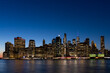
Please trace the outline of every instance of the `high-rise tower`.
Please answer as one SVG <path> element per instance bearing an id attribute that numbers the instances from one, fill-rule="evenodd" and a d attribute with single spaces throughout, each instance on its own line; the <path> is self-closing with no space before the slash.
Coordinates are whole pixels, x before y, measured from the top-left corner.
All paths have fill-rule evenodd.
<path id="1" fill-rule="evenodd" d="M 45 44 L 45 40 L 43 38 L 43 47 Z"/>
<path id="2" fill-rule="evenodd" d="M 29 40 L 29 44 L 28 53 L 28 57 L 34 57 L 35 53 L 35 46 L 36 48 L 35 44 L 35 40 Z"/>
<path id="3" fill-rule="evenodd" d="M 29 40 L 29 48 L 35 48 L 35 41 L 33 40 Z"/>
<path id="4" fill-rule="evenodd" d="M 105 45 L 104 40 L 104 36 L 101 36 L 101 52 L 104 54 Z"/>
<path id="5" fill-rule="evenodd" d="M 73 45 L 76 45 L 76 40 L 75 39 L 71 40 L 73 41 Z"/>
<path id="6" fill-rule="evenodd" d="M 6 42 L 5 45 L 5 52 L 3 54 L 3 58 L 6 58 L 9 57 L 7 58 L 11 57 L 10 58 L 14 57 L 13 52 L 13 44 L 9 42 Z"/>
<path id="7" fill-rule="evenodd" d="M 25 39 L 24 39 L 20 37 L 16 37 L 15 39 L 14 37 L 14 46 L 16 54 L 15 52 L 15 58 L 19 58 L 23 57 L 23 51 L 21 50 L 25 49 Z"/>
<path id="8" fill-rule="evenodd" d="M 11 50 L 12 52 L 13 50 L 13 44 L 9 42 L 6 42 L 5 45 L 5 51 L 8 52 Z"/>
<path id="9" fill-rule="evenodd" d="M 54 56 L 56 57 L 61 57 L 61 51 L 62 53 L 61 48 L 61 39 L 59 35 L 57 38 L 56 36 L 55 43 Z"/>
<path id="10" fill-rule="evenodd" d="M 67 40 L 66 34 L 65 32 L 63 41 L 64 51 L 64 56 L 66 56 L 66 52 Z"/>
<path id="11" fill-rule="evenodd" d="M 89 38 L 86 38 L 85 43 L 89 46 L 90 41 Z"/>
<path id="12" fill-rule="evenodd" d="M 78 36 L 77 38 L 77 44 L 81 43 L 80 42 L 80 38 Z"/>
<path id="13" fill-rule="evenodd" d="M 20 37 L 16 37 L 18 38 L 14 38 L 14 46 L 17 52 L 18 52 L 19 49 L 24 49 L 25 47 L 25 39 L 24 39 Z"/>

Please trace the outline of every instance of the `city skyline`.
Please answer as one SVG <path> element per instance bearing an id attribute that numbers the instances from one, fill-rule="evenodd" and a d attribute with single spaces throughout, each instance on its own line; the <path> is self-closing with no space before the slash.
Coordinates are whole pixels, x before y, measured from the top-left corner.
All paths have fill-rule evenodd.
<path id="1" fill-rule="evenodd" d="M 83 41 L 82 38 L 80 36 L 77 36 L 75 38 L 72 38 L 72 39 L 68 39 L 68 35 L 65 36 L 67 37 L 66 41 L 67 40 L 67 43 L 68 41 L 71 41 L 71 44 L 73 39 L 77 39 L 77 37 L 79 37 L 80 38 L 80 42 L 84 42 L 86 38 L 89 38 L 90 39 L 90 43 L 89 44 L 91 46 L 92 41 L 94 41 L 94 43 L 96 43 L 97 48 L 100 50 L 101 49 L 101 46 L 100 45 L 101 45 L 101 43 L 97 44 L 95 41 L 95 40 L 91 40 L 89 37 L 85 37 L 85 38 L 83 38 Z M 39 40 L 40 41 L 40 44 L 38 44 L 38 42 L 36 42 L 36 39 L 28 39 L 27 41 L 24 37 L 25 43 L 27 43 L 25 44 L 25 47 L 28 47 L 29 46 L 29 40 L 35 40 L 36 43 L 35 44 L 36 47 L 39 47 L 42 46 L 43 44 L 42 44 L 42 40 L 45 40 L 46 44 L 52 43 L 52 40 L 54 37 L 51 39 L 51 41 L 48 41 L 48 40 L 46 41 L 46 39 L 43 38 L 42 39 L 41 41 Z M 5 46 L 4 49 L 2 51 L 1 50 L 0 57 L 3 57 L 3 51 L 5 50 Z M 61 42 L 63 43 L 63 37 L 64 37 L 64 35 L 62 36 L 61 35 L 57 35 L 57 36 L 60 36 L 62 40 Z M 5 44 L 6 42 L 11 42 L 12 44 L 14 44 L 14 41 L 13 42 L 11 42 L 12 40 L 11 41 L 6 41 L 4 44 Z M 105 49 L 107 49 L 110 50 L 110 48 L 106 48 L 106 46 L 107 44 L 105 43 Z M 99 37 L 99 41 L 98 42 L 101 42 L 100 37 Z M 99 45 L 98 47 L 97 45 Z M 15 37 L 14 38 L 15 38 Z M 48 42 L 47 41 L 48 41 Z M 104 41 L 105 42 L 105 41 Z"/>
<path id="2" fill-rule="evenodd" d="M 50 43 L 52 38 L 60 34 L 62 39 L 65 32 L 67 34 L 67 38 L 68 40 L 72 40 L 74 38 L 76 39 L 77 36 L 79 36 L 81 41 L 84 41 L 86 37 L 87 38 L 90 38 L 90 41 L 95 40 L 93 41 L 97 44 L 98 50 L 100 47 L 100 36 L 104 36 L 105 38 L 105 48 L 110 50 L 110 34 L 109 29 L 110 25 L 110 9 L 109 11 L 110 5 L 110 1 L 108 0 L 82 0 L 84 1 L 80 0 L 67 0 L 43 0 L 18 0 L 20 1 L 14 0 L 0 0 L 0 34 L 1 32 L 0 41 L 0 54 L 4 51 L 5 47 L 5 45 L 4 43 L 8 41 L 14 43 L 13 38 L 18 36 L 22 37 L 26 39 L 26 46 L 28 46 L 28 43 L 29 39 L 34 39 L 36 42 L 36 46 L 38 46 L 42 45 L 42 41 L 41 40 L 45 39 L 46 41 L 46 43 Z"/>
<path id="3" fill-rule="evenodd" d="M 65 32 L 62 38 L 61 35 L 58 35 L 52 38 L 50 42 L 44 44 L 49 44 L 52 43 L 52 39 L 54 39 L 55 37 L 60 37 L 61 38 L 61 42 L 63 44 L 64 41 L 64 37 L 66 37 L 66 39 L 65 39 L 66 41 L 65 42 L 67 42 L 70 41 L 70 43 L 73 43 L 73 40 L 75 40 L 75 42 L 77 42 L 77 40 L 79 40 L 79 42 L 84 42 L 86 39 L 89 39 L 89 44 L 91 46 L 92 41 L 94 41 L 94 40 L 92 40 L 89 37 L 85 37 L 83 41 L 81 40 L 81 37 L 79 36 L 76 37 L 77 37 L 70 40 L 70 39 L 68 40 L 67 36 L 68 37 L 68 35 Z M 35 40 L 36 43 L 36 39 L 30 39 L 28 41 L 25 38 L 23 40 L 25 40 L 25 43 L 27 43 L 25 44 L 25 47 L 28 47 L 29 46 L 29 42 L 30 40 Z M 37 45 L 37 43 L 34 44 L 36 45 L 36 47 L 43 46 L 43 42 L 42 41 L 45 40 L 46 43 L 46 39 L 44 38 L 41 41 L 41 44 L 40 45 Z M 106 39 L 104 38 L 105 36 L 101 35 L 100 37 L 103 37 L 103 39 L 104 39 L 103 42 L 104 42 L 104 48 L 108 49 L 105 47 L 106 44 L 105 44 L 105 41 L 104 41 Z M 100 43 L 98 45 L 100 45 L 99 47 L 96 48 L 101 49 L 101 40 L 99 41 Z M 16 39 L 18 37 L 23 38 L 19 36 L 13 38 Z M 14 41 L 10 43 L 14 44 Z M 97 46 L 97 43 L 95 42 L 94 42 L 96 45 Z M 6 43 L 6 42 L 10 42 L 10 41 L 7 41 L 5 42 Z M 109 49 L 109 48 L 108 48 Z"/>
<path id="4" fill-rule="evenodd" d="M 110 50 L 106 49 L 105 47 L 105 43 L 104 36 L 100 36 L 100 49 L 98 49 L 95 42 L 93 40 L 91 43 L 90 38 L 86 38 L 85 41 L 80 41 L 80 37 L 79 36 L 75 39 L 72 39 L 72 41 L 68 40 L 67 41 L 67 37 L 66 33 L 64 33 L 64 36 L 63 41 L 59 34 L 58 36 L 57 36 L 51 40 L 51 43 L 47 44 L 46 42 L 45 44 L 45 39 L 42 40 L 42 45 L 39 46 L 39 47 L 34 44 L 36 43 L 34 39 L 29 40 L 28 45 L 28 47 L 24 46 L 26 45 L 26 40 L 24 38 L 20 37 L 15 37 L 14 40 L 14 44 L 10 42 L 6 42 L 5 45 L 5 51 L 3 53 L 3 58 L 6 59 L 55 59 L 57 58 L 58 60 L 58 57 L 62 59 L 62 57 L 65 57 L 65 59 L 68 59 L 68 57 L 71 57 L 71 59 L 77 59 L 77 57 L 84 57 L 88 58 L 88 59 L 92 57 L 96 57 L 97 59 L 97 57 L 101 58 L 108 57 L 110 56 L 109 51 L 110 53 Z"/>

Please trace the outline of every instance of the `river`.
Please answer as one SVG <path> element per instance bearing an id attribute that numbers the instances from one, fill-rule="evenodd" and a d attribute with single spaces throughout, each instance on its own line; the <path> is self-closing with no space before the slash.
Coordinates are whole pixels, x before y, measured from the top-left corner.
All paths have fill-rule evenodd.
<path id="1" fill-rule="evenodd" d="M 0 60 L 0 73 L 109 73 L 110 71 L 110 60 L 103 60 L 105 59 L 99 60 L 92 59 L 90 60 Z"/>

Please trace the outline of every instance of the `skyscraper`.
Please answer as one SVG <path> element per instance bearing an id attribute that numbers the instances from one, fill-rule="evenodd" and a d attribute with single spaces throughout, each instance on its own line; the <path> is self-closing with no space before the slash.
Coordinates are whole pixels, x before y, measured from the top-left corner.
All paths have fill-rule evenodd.
<path id="1" fill-rule="evenodd" d="M 5 51 L 8 52 L 11 50 L 13 50 L 13 44 L 9 42 L 6 42 L 5 45 Z"/>
<path id="2" fill-rule="evenodd" d="M 68 44 L 71 44 L 71 41 L 69 39 Z"/>
<path id="3" fill-rule="evenodd" d="M 66 51 L 67 39 L 66 34 L 65 32 L 63 41 L 64 51 L 64 56 L 66 56 Z"/>
<path id="4" fill-rule="evenodd" d="M 59 35 L 57 38 L 56 36 L 56 42 L 57 46 L 61 45 L 61 39 Z"/>
<path id="5" fill-rule="evenodd" d="M 94 41 L 91 42 L 91 47 L 95 46 L 94 45 Z"/>
<path id="6" fill-rule="evenodd" d="M 104 39 L 104 36 L 101 36 L 101 53 L 105 54 L 104 53 L 105 47 Z"/>
<path id="7" fill-rule="evenodd" d="M 45 40 L 43 38 L 43 47 L 45 44 Z"/>
<path id="8" fill-rule="evenodd" d="M 61 39 L 59 35 L 57 38 L 56 36 L 55 42 L 56 40 L 54 52 L 55 57 L 61 57 Z"/>
<path id="9" fill-rule="evenodd" d="M 29 48 L 35 48 L 35 40 L 29 40 Z"/>
<path id="10" fill-rule="evenodd" d="M 64 37 L 63 42 L 64 44 L 67 43 L 67 38 L 66 33 L 64 33 Z"/>
<path id="11" fill-rule="evenodd" d="M 80 38 L 78 36 L 77 38 L 77 44 L 81 43 L 80 42 Z"/>
<path id="12" fill-rule="evenodd" d="M 53 46 L 56 42 L 56 39 L 54 39 L 56 38 L 52 39 L 52 44 Z"/>
<path id="13" fill-rule="evenodd" d="M 28 57 L 34 57 L 35 55 L 35 46 L 36 48 L 35 44 L 35 40 L 29 40 L 29 44 L 28 53 Z"/>
<path id="14" fill-rule="evenodd" d="M 14 38 L 14 47 L 17 48 L 25 48 L 25 39 L 21 38 L 22 37 L 16 37 L 18 38 Z"/>
<path id="15" fill-rule="evenodd" d="M 89 38 L 86 38 L 85 42 L 89 47 Z"/>
<path id="16" fill-rule="evenodd" d="M 5 45 L 5 52 L 3 54 L 4 59 L 5 58 L 10 57 L 8 58 L 13 58 L 14 57 L 13 52 L 13 44 L 9 42 L 6 42 Z"/>
<path id="17" fill-rule="evenodd" d="M 73 41 L 73 45 L 76 45 L 76 40 L 75 39 L 71 40 Z"/>
<path id="18" fill-rule="evenodd" d="M 25 39 L 24 39 L 21 37 L 18 37 L 14 38 L 14 46 L 15 58 L 19 58 L 23 57 L 25 45 Z"/>
<path id="19" fill-rule="evenodd" d="M 90 53 L 93 54 L 98 54 L 98 50 L 96 44 L 96 42 L 95 44 L 93 40 L 91 43 L 91 48 Z"/>

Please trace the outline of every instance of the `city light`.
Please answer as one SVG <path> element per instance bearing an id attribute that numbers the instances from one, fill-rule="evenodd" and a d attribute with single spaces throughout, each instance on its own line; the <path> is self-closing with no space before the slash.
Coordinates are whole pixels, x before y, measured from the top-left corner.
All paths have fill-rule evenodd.
<path id="1" fill-rule="evenodd" d="M 98 50 L 95 43 L 94 42 L 93 40 L 91 43 L 91 47 L 89 43 L 90 43 L 90 39 L 89 38 L 85 38 L 87 39 L 83 42 L 80 42 L 80 38 L 78 36 L 76 41 L 74 38 L 73 43 L 70 42 L 72 41 L 67 41 L 67 37 L 65 32 L 64 34 L 63 43 L 62 42 L 62 38 L 61 40 L 60 35 L 52 40 L 52 43 L 46 44 L 44 39 L 43 38 L 43 42 L 42 46 L 38 47 L 36 47 L 35 42 L 35 40 L 29 40 L 29 46 L 27 47 L 25 47 L 25 40 L 21 37 L 14 38 L 14 44 L 13 44 L 10 42 L 6 42 L 5 44 L 6 48 L 5 46 L 5 52 L 3 54 L 3 58 L 6 59 L 87 59 L 95 57 L 94 58 L 100 57 L 102 58 L 106 57 L 109 57 L 109 51 L 108 51 L 105 49 L 104 36 L 101 36 L 101 48 L 102 49 Z M 102 54 L 99 54 L 100 53 Z"/>

